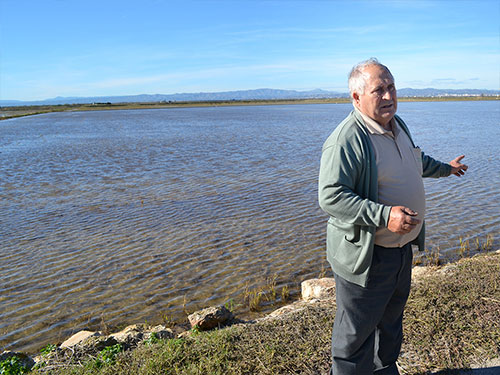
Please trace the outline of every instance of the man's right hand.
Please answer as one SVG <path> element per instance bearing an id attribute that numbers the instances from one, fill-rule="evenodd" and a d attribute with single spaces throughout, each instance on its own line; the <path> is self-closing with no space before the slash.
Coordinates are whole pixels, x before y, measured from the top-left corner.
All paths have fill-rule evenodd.
<path id="1" fill-rule="evenodd" d="M 392 232 L 400 234 L 406 234 L 413 230 L 421 221 L 415 217 L 418 213 L 406 207 L 402 206 L 393 206 L 391 208 L 389 220 L 387 228 Z"/>

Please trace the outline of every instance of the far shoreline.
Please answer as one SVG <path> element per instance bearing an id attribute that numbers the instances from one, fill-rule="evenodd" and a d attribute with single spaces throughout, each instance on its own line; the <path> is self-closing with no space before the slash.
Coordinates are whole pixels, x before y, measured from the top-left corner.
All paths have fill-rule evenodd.
<path id="1" fill-rule="evenodd" d="M 156 102 L 104 103 L 69 104 L 51 105 L 9 106 L 0 106 L 0 121 L 10 119 L 41 114 L 59 112 L 68 112 L 116 110 L 153 109 L 202 107 L 227 106 L 246 106 L 269 105 L 310 104 L 343 104 L 351 102 L 350 98 L 342 98 L 311 99 L 280 99 L 258 100 L 228 100 L 206 101 L 188 101 Z M 404 102 L 432 102 L 455 101 L 489 101 L 500 100 L 500 95 L 494 96 L 447 96 L 425 97 L 400 97 L 397 101 Z"/>

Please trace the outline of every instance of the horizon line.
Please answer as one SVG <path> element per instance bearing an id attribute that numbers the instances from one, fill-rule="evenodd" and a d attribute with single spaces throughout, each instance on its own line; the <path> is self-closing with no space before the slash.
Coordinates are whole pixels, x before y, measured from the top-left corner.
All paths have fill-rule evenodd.
<path id="1" fill-rule="evenodd" d="M 252 89 L 241 89 L 221 91 L 209 91 L 187 92 L 180 92 L 165 94 L 161 93 L 147 94 L 149 93 L 133 94 L 107 95 L 70 96 L 58 96 L 49 98 L 41 99 L 0 99 L 0 103 L 5 102 L 41 102 L 58 100 L 69 99 L 75 100 L 80 99 L 103 98 L 137 97 L 142 96 L 165 96 L 188 95 L 198 95 L 202 94 L 211 95 L 234 93 L 254 92 L 267 90 L 271 91 L 292 92 L 300 94 L 305 93 L 323 92 L 326 93 L 342 95 L 349 95 L 349 91 L 342 91 L 323 89 L 318 88 L 306 90 L 267 88 L 263 87 L 264 88 Z M 420 88 L 405 87 L 397 90 L 413 90 L 417 91 L 430 90 L 434 90 L 442 92 L 473 91 L 477 93 L 480 92 L 485 92 L 492 93 L 489 95 L 500 95 L 500 89 L 494 89 L 478 88 L 480 89 L 466 88 L 460 89 L 448 88 L 440 89 L 432 87 Z"/>

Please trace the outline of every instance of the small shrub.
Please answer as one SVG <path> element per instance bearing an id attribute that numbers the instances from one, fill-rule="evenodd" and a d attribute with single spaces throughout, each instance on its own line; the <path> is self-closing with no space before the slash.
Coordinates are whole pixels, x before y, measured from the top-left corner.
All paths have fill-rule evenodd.
<path id="1" fill-rule="evenodd" d="M 123 347 L 122 344 L 116 344 L 105 348 L 100 352 L 99 357 L 99 358 L 103 363 L 108 364 L 113 364 L 115 361 L 117 354 L 123 351 Z"/>
<path id="2" fill-rule="evenodd" d="M 21 375 L 26 374 L 30 371 L 29 370 L 22 362 L 17 356 L 13 356 L 1 362 L 0 363 L 0 375 Z"/>
<path id="3" fill-rule="evenodd" d="M 261 304 L 263 293 L 261 290 L 253 290 L 248 293 L 248 295 L 249 307 L 250 311 L 259 311 L 261 307 Z"/>
<path id="4" fill-rule="evenodd" d="M 146 341 L 145 339 L 145 344 L 150 345 L 152 345 L 158 343 L 160 339 L 159 338 L 158 333 L 154 332 L 152 332 L 150 336 Z"/>
<path id="5" fill-rule="evenodd" d="M 40 352 L 41 355 L 45 356 L 53 352 L 57 349 L 57 346 L 53 344 L 48 344 L 48 345 L 41 349 Z"/>

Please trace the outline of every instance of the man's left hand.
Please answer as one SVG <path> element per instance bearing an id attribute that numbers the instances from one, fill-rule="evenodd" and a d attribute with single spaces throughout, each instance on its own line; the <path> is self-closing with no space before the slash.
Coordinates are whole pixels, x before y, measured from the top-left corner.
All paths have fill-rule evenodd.
<path id="1" fill-rule="evenodd" d="M 459 177 L 465 174 L 465 171 L 467 171 L 468 167 L 467 165 L 461 163 L 461 161 L 465 156 L 466 155 L 461 155 L 454 159 L 449 163 L 452 167 L 451 174 L 453 174 Z"/>

